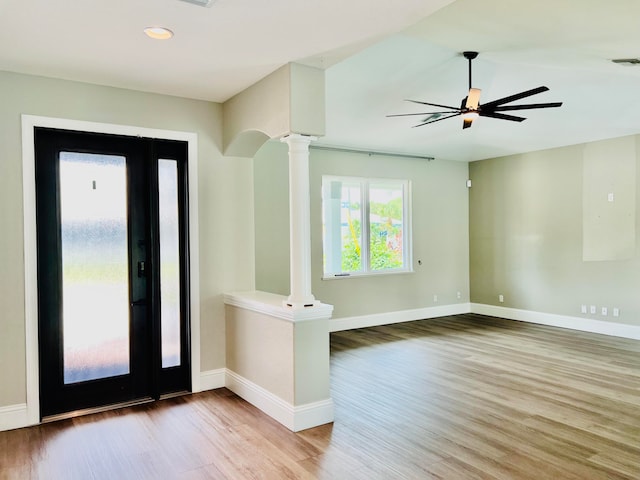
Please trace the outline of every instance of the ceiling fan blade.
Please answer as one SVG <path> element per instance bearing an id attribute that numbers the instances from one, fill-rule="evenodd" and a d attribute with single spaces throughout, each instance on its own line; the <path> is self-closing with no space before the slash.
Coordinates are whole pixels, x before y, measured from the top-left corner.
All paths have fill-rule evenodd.
<path id="1" fill-rule="evenodd" d="M 497 111 L 506 111 L 521 110 L 532 109 L 551 108 L 558 107 L 562 106 L 563 102 L 550 102 L 552 103 L 529 104 L 505 106 L 498 106 L 494 108 L 490 108 L 489 110 L 494 112 Z M 483 104 L 483 110 L 485 107 Z"/>
<path id="2" fill-rule="evenodd" d="M 474 119 L 463 119 L 463 127 L 461 128 L 465 129 L 471 127 L 473 120 Z"/>
<path id="3" fill-rule="evenodd" d="M 531 90 L 525 91 L 519 93 L 486 103 L 482 107 L 486 109 L 491 109 L 496 106 L 500 105 L 514 101 L 534 95 L 550 90 L 546 86 L 542 86 Z"/>
<path id="4" fill-rule="evenodd" d="M 480 111 L 479 114 L 481 116 L 499 119 L 512 121 L 521 122 L 527 118 L 516 116 L 503 114 L 492 111 L 487 112 L 485 111 Z"/>
<path id="5" fill-rule="evenodd" d="M 468 109 L 477 110 L 478 108 L 481 90 L 476 88 L 470 88 L 469 93 L 466 99 L 465 107 Z"/>
<path id="6" fill-rule="evenodd" d="M 443 117 L 442 117 L 432 120 L 427 121 L 413 126 L 412 128 L 418 127 L 440 121 L 460 115 L 460 112 L 459 112 Z"/>
<path id="7" fill-rule="evenodd" d="M 435 114 L 446 114 L 455 113 L 457 114 L 459 112 L 447 111 L 444 111 L 440 112 L 428 112 L 414 113 L 398 114 L 394 114 L 386 115 L 386 117 L 392 117 L 411 116 L 432 115 Z"/>
<path id="8" fill-rule="evenodd" d="M 459 107 L 455 107 L 444 105 L 419 101 L 412 100 L 408 99 L 405 100 L 407 101 L 419 104 L 433 106 L 441 108 L 444 108 L 456 111 L 459 111 L 460 109 Z"/>

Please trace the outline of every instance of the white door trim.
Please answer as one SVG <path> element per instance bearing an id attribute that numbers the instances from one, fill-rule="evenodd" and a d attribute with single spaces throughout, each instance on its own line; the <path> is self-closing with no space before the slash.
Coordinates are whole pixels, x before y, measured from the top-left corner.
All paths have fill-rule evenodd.
<path id="1" fill-rule="evenodd" d="M 140 127 L 90 122 L 40 116 L 22 115 L 23 202 L 24 230 L 24 265 L 25 309 L 27 417 L 28 425 L 40 423 L 38 344 L 37 245 L 36 238 L 35 177 L 34 127 L 43 127 L 90 132 L 184 141 L 188 142 L 189 219 L 190 306 L 191 320 L 191 351 L 192 391 L 200 392 L 200 328 L 198 198 L 197 148 L 197 133 L 163 130 Z"/>

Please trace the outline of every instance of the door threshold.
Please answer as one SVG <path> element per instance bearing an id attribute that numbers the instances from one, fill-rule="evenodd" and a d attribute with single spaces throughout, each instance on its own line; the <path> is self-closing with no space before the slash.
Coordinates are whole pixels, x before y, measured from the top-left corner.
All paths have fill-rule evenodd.
<path id="1" fill-rule="evenodd" d="M 108 411 L 123 408 L 144 404 L 154 402 L 153 397 L 146 397 L 135 400 L 102 406 L 83 409 L 42 417 L 41 423 L 48 423 L 60 420 L 68 419 L 86 415 Z"/>
<path id="2" fill-rule="evenodd" d="M 144 397 L 139 399 L 96 407 L 78 410 L 47 416 L 42 418 L 41 423 L 48 423 L 60 420 L 68 419 L 91 414 L 100 413 L 107 411 L 139 405 L 155 402 L 156 400 L 151 397 Z M 192 392 L 186 390 L 181 391 L 171 392 L 160 396 L 159 400 L 163 400 L 191 394 Z"/>
<path id="3" fill-rule="evenodd" d="M 182 391 L 172 392 L 168 393 L 160 395 L 159 401 L 160 400 L 164 400 L 182 396 L 191 394 L 192 392 L 188 390 L 180 390 Z"/>

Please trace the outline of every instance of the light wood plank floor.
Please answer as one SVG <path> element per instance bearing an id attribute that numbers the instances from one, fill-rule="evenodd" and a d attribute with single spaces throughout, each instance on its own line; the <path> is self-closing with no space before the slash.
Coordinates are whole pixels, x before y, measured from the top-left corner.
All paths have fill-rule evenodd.
<path id="1" fill-rule="evenodd" d="M 336 423 L 293 434 L 250 405 L 224 389 L 29 428 L 0 433 L 0 479 L 282 479 L 537 479 L 640 479 L 640 342 L 540 326 L 470 314 L 332 334 L 332 392 L 336 413 Z"/>

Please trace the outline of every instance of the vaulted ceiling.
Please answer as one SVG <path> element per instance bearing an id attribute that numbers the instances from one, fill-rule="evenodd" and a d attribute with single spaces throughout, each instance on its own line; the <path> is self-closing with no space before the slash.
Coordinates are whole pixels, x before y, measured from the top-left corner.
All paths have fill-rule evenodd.
<path id="1" fill-rule="evenodd" d="M 640 66 L 624 66 L 610 62 L 614 58 L 640 58 L 640 3 L 635 0 L 540 0 L 534 3 L 509 0 L 396 0 L 392 2 L 372 2 L 368 0 L 216 0 L 209 9 L 178 0 L 111 0 L 104 2 L 81 0 L 0 0 L 0 69 L 219 102 L 223 102 L 287 62 L 299 62 L 327 69 L 327 135 L 319 141 L 324 144 L 381 151 L 417 154 L 466 161 L 640 133 Z M 428 111 L 404 98 L 457 106 L 467 92 L 467 61 L 459 54 L 464 50 L 477 50 L 481 54 L 474 62 L 474 86 L 482 89 L 481 103 L 544 84 L 551 90 L 531 98 L 531 102 L 563 101 L 562 108 L 522 112 L 528 120 L 518 123 L 482 117 L 463 132 L 459 117 L 412 129 L 417 118 L 386 118 L 386 114 Z M 143 27 L 160 24 L 174 31 L 175 37 L 168 41 L 152 41 L 142 34 Z"/>

